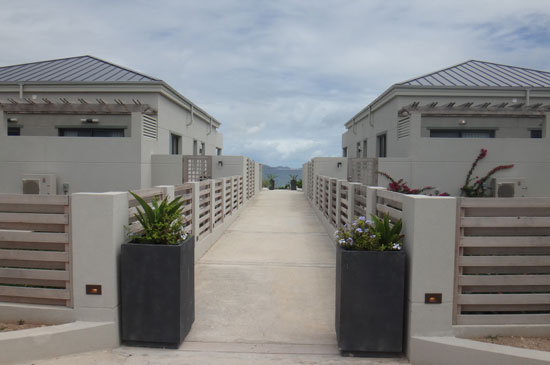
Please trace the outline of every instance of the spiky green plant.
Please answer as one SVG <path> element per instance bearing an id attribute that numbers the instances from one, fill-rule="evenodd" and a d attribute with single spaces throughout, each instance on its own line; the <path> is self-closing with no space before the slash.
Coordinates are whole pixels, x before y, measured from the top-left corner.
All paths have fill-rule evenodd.
<path id="1" fill-rule="evenodd" d="M 187 238 L 187 233 L 184 231 L 182 211 L 183 202 L 180 197 L 170 201 L 166 197 L 159 203 L 158 199 L 154 198 L 151 206 L 140 196 L 132 192 L 129 193 L 135 197 L 141 207 L 137 207 L 135 217 L 142 226 L 143 231 L 129 234 L 129 238 L 136 243 L 167 244 L 177 244 Z"/>
<path id="2" fill-rule="evenodd" d="M 389 214 L 385 214 L 382 219 L 375 215 L 371 215 L 375 232 L 376 232 L 377 236 L 379 235 L 379 243 L 383 250 L 388 249 L 395 246 L 395 244 L 401 244 L 401 241 L 404 236 L 401 234 L 402 226 L 402 222 L 403 221 L 399 220 L 392 225 L 390 221 Z"/>
<path id="3" fill-rule="evenodd" d="M 291 182 L 292 181 L 297 181 L 298 175 L 290 175 Z"/>

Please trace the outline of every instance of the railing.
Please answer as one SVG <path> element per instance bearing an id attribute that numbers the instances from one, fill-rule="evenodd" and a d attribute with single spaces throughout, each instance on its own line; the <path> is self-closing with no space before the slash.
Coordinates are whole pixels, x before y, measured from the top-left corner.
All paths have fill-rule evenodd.
<path id="1" fill-rule="evenodd" d="M 0 301 L 31 304 L 54 305 L 72 307 L 71 268 L 71 237 L 70 198 L 66 196 L 53 196 L 0 194 Z"/>
<path id="2" fill-rule="evenodd" d="M 181 198 L 183 202 L 182 211 L 184 226 L 186 232 L 194 235 L 197 241 L 201 240 L 210 235 L 215 228 L 224 222 L 225 217 L 231 215 L 243 205 L 246 199 L 244 183 L 242 175 L 214 180 L 207 180 L 174 186 L 174 195 Z M 139 232 L 143 229 L 135 217 L 139 203 L 132 195 L 128 193 L 129 205 L 129 232 Z M 155 199 L 164 199 L 166 192 L 162 187 L 133 191 L 150 204 Z"/>
<path id="3" fill-rule="evenodd" d="M 376 205 L 377 215 L 381 217 L 382 215 L 389 214 L 389 217 L 394 221 L 402 219 L 403 199 L 403 194 L 398 193 L 385 190 L 377 190 L 377 203 Z"/>
<path id="4" fill-rule="evenodd" d="M 182 212 L 185 232 L 192 234 L 193 232 L 192 218 L 194 214 L 193 205 L 193 193 L 194 185 L 191 183 L 186 183 L 182 185 L 175 186 L 174 191 L 175 197 L 180 197 L 181 201 L 183 201 Z"/>
<path id="5" fill-rule="evenodd" d="M 454 324 L 530 324 L 549 323 L 550 319 L 550 198 L 502 198 L 498 199 L 478 198 L 460 198 L 457 205 L 457 233 L 454 312 Z"/>

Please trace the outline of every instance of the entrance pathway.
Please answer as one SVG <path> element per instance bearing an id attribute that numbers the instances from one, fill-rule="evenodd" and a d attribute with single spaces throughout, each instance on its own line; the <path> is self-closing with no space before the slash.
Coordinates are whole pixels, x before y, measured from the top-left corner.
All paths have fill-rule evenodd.
<path id="1" fill-rule="evenodd" d="M 180 364 L 295 364 L 299 363 L 330 364 L 389 364 L 404 363 L 398 359 L 366 359 L 339 357 L 334 326 L 335 248 L 301 192 L 276 190 L 262 192 L 251 202 L 241 215 L 196 265 L 196 318 L 191 331 L 178 351 L 124 347 L 113 350 L 65 357 L 34 364 Z"/>

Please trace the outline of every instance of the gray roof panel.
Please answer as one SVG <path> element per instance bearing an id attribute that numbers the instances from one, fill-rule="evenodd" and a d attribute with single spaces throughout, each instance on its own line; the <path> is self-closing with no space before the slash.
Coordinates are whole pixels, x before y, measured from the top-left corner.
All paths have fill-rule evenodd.
<path id="1" fill-rule="evenodd" d="M 0 82 L 92 82 L 156 82 L 161 80 L 143 74 L 102 60 L 91 56 L 81 56 L 76 57 L 9 66 L 0 67 Z"/>
<path id="2" fill-rule="evenodd" d="M 470 60 L 461 64 L 415 78 L 396 84 L 397 85 L 426 86 L 435 86 L 498 87 L 550 87 L 550 72 L 536 70 L 487 62 L 474 60 Z"/>

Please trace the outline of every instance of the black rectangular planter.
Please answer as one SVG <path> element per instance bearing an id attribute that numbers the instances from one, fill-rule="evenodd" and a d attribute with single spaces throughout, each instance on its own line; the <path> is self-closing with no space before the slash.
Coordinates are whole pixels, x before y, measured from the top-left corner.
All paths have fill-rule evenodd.
<path id="1" fill-rule="evenodd" d="M 123 344 L 137 346 L 172 348 L 178 348 L 191 328 L 195 316 L 194 305 L 194 237 L 192 236 L 180 244 L 176 245 L 142 244 L 128 243 L 122 245 L 121 250 L 120 275 L 121 307 L 121 336 Z"/>
<path id="2" fill-rule="evenodd" d="M 405 251 L 357 251 L 345 250 L 338 246 L 336 264 L 336 314 L 335 321 L 338 345 L 341 352 L 363 354 L 401 353 L 403 348 L 405 269 Z"/>

